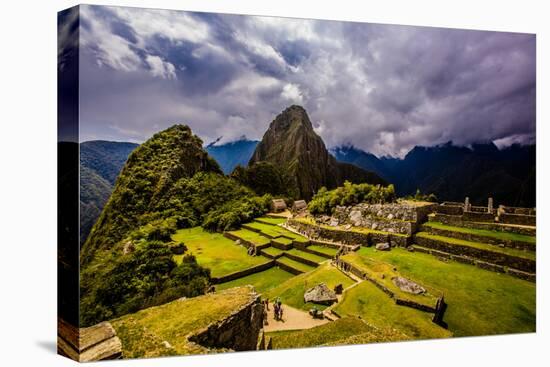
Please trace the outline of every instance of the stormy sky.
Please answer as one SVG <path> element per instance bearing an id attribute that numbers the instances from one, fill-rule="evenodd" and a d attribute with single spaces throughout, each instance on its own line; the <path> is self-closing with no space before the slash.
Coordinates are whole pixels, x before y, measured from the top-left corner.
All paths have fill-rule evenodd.
<path id="1" fill-rule="evenodd" d="M 251 139 L 260 139 L 274 117 L 290 104 L 299 104 L 305 107 L 317 132 L 329 147 L 350 144 L 378 155 L 402 156 L 415 145 L 430 146 L 452 140 L 455 144 L 466 145 L 476 142 L 495 141 L 500 147 L 515 143 L 533 143 L 535 138 L 535 35 L 523 34 L 267 17 L 229 15 L 114 7 L 80 6 L 81 141 L 99 139 L 142 142 L 156 132 L 177 123 L 187 123 L 207 144 L 222 135 L 221 143 L 235 140 L 244 135 Z"/>

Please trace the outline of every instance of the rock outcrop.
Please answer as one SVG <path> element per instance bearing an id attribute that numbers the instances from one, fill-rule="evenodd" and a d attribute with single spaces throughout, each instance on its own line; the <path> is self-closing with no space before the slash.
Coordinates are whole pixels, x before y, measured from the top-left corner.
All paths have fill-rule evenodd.
<path id="1" fill-rule="evenodd" d="M 403 291 L 406 292 L 414 294 L 422 294 L 426 292 L 425 288 L 424 288 L 416 283 L 405 278 L 399 276 L 392 279 L 392 282 Z"/>
<path id="2" fill-rule="evenodd" d="M 337 301 L 337 297 L 336 293 L 332 290 L 324 283 L 321 283 L 316 286 L 307 290 L 304 294 L 304 302 L 310 302 L 329 305 Z"/>

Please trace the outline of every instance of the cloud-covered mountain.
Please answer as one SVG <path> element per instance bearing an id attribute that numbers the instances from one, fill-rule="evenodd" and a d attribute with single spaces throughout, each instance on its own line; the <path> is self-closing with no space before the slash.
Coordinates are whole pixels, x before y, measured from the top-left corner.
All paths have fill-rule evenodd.
<path id="1" fill-rule="evenodd" d="M 429 147 L 416 146 L 402 159 L 385 157 L 380 158 L 351 146 L 340 147 L 332 150 L 338 160 L 354 164 L 365 169 L 370 169 L 395 184 L 398 194 L 403 195 L 414 194 L 418 188 L 424 193 L 435 193 L 439 200 L 462 201 L 467 195 L 475 204 L 486 205 L 488 197 L 493 197 L 497 205 L 500 204 L 516 206 L 536 206 L 535 178 L 536 166 L 536 145 L 523 146 L 516 144 L 500 150 L 494 143 L 474 144 L 470 147 L 457 146 L 450 143 Z"/>
<path id="2" fill-rule="evenodd" d="M 206 150 L 219 164 L 225 174 L 230 174 L 237 165 L 246 166 L 259 142 L 254 140 L 248 140 L 244 135 L 241 139 L 228 143 L 217 145 L 219 139 L 207 146 Z"/>

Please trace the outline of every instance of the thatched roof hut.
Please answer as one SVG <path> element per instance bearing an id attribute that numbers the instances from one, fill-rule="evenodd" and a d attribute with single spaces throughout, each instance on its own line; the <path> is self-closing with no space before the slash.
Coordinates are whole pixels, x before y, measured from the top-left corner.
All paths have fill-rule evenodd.
<path id="1" fill-rule="evenodd" d="M 287 209 L 287 206 L 284 200 L 282 199 L 273 199 L 272 202 L 272 211 L 274 212 L 278 212 L 283 211 Z"/>

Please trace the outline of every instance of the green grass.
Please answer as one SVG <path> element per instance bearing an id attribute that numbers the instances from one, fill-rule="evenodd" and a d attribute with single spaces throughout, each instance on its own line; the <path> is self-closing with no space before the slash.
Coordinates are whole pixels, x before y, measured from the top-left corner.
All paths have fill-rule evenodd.
<path id="1" fill-rule="evenodd" d="M 282 302 L 293 307 L 307 311 L 316 304 L 310 303 L 304 303 L 303 296 L 306 290 L 312 288 L 320 283 L 324 283 L 332 290 L 336 285 L 341 284 L 346 288 L 355 283 L 340 271 L 329 264 L 325 263 L 311 271 L 294 277 L 288 280 L 267 292 L 266 296 L 272 299 L 277 297 L 281 297 Z M 323 309 L 326 307 L 319 305 L 315 305 L 319 309 Z"/>
<path id="2" fill-rule="evenodd" d="M 196 227 L 188 229 L 183 229 L 176 232 L 173 236 L 174 241 L 184 242 L 188 249 L 187 253 L 193 254 L 196 258 L 199 264 L 210 269 L 212 277 L 218 277 L 222 276 L 268 262 L 271 260 L 261 256 L 249 256 L 245 247 L 236 245 L 232 240 L 225 238 L 221 233 L 213 233 L 207 232 L 200 227 Z M 179 263 L 184 255 L 177 255 L 173 257 Z"/>
<path id="3" fill-rule="evenodd" d="M 263 217 L 258 217 L 260 218 L 256 218 L 255 221 L 261 222 L 273 225 L 277 225 L 286 222 L 286 218 L 281 218 Z"/>
<path id="4" fill-rule="evenodd" d="M 404 306 L 395 305 L 395 301 L 369 281 L 364 281 L 348 291 L 341 302 L 334 309 L 340 316 L 359 316 L 369 323 L 377 327 L 396 329 L 414 339 L 440 338 L 453 336 L 449 331 L 435 324 L 431 320 L 433 314 L 424 312 Z"/>
<path id="5" fill-rule="evenodd" d="M 272 237 L 276 237 L 283 236 L 290 238 L 296 241 L 306 243 L 310 241 L 308 239 L 300 235 L 290 231 L 282 227 L 275 225 L 257 222 L 258 221 L 254 221 L 249 223 L 246 223 L 246 225 L 258 230 Z"/>
<path id="6" fill-rule="evenodd" d="M 505 254 L 511 256 L 533 260 L 537 259 L 536 258 L 536 253 L 531 251 L 521 250 L 513 248 L 505 248 L 494 245 L 489 244 L 470 241 L 463 240 L 449 237 L 434 235 L 427 232 L 419 232 L 415 235 L 418 237 L 445 242 L 451 244 L 453 244 L 470 247 L 478 249 L 492 252 Z"/>
<path id="7" fill-rule="evenodd" d="M 357 251 L 343 256 L 341 259 L 351 264 L 365 272 L 370 279 L 374 279 L 377 283 L 382 285 L 394 293 L 397 298 L 408 300 L 435 308 L 438 299 L 442 293 L 425 284 L 419 284 L 425 288 L 427 292 L 422 294 L 414 294 L 403 291 L 393 283 L 392 279 L 397 276 L 403 276 L 398 271 L 394 270 L 394 266 L 388 263 L 369 257 L 370 251 L 364 247 Z M 414 278 L 409 280 L 417 282 Z"/>
<path id="8" fill-rule="evenodd" d="M 322 262 L 327 261 L 328 259 L 317 255 L 305 252 L 295 248 L 292 249 L 285 252 L 296 256 L 297 256 L 304 259 L 316 262 L 318 265 Z"/>
<path id="9" fill-rule="evenodd" d="M 495 231 L 480 229 L 476 229 L 460 227 L 451 226 L 438 222 L 426 222 L 424 225 L 432 228 L 456 232 L 462 233 L 482 236 L 494 238 L 498 240 L 511 241 L 515 241 L 536 244 L 536 236 L 531 236 L 507 232 Z"/>
<path id="10" fill-rule="evenodd" d="M 206 353 L 206 349 L 188 342 L 187 336 L 204 328 L 213 322 L 224 319 L 251 300 L 251 289 L 247 287 L 229 289 L 223 292 L 218 292 L 184 300 L 177 300 L 160 306 L 148 308 L 111 321 L 117 335 L 121 339 L 124 358 L 139 358 L 187 354 Z M 169 342 L 173 348 L 169 349 L 162 344 L 163 340 Z"/>
<path id="11" fill-rule="evenodd" d="M 276 260 L 280 262 L 295 269 L 299 270 L 303 272 L 308 272 L 314 269 L 314 267 L 302 263 L 289 258 L 282 256 Z"/>
<path id="12" fill-rule="evenodd" d="M 281 250 L 273 247 L 269 247 L 261 250 L 262 253 L 265 253 L 274 257 L 277 256 L 281 255 L 284 252 Z"/>
<path id="13" fill-rule="evenodd" d="M 448 305 L 444 319 L 455 336 L 489 335 L 528 332 L 534 332 L 536 327 L 536 284 L 516 278 L 506 274 L 496 273 L 473 266 L 452 261 L 443 262 L 428 254 L 416 252 L 412 253 L 400 248 L 395 248 L 388 252 L 376 251 L 372 248 L 360 249 L 369 257 L 393 264 L 401 274 L 436 288 L 444 293 L 445 300 Z"/>
<path id="14" fill-rule="evenodd" d="M 314 327 L 309 329 L 301 330 L 282 331 L 266 333 L 266 336 L 272 338 L 273 349 L 303 348 L 324 345 L 338 345 L 351 344 L 348 342 L 351 338 L 355 339 L 353 344 L 375 342 L 383 342 L 409 339 L 405 335 L 390 329 L 378 329 L 368 324 L 362 320 L 356 317 L 344 317 L 333 322 Z"/>
<path id="15" fill-rule="evenodd" d="M 294 275 L 283 270 L 278 267 L 272 267 L 270 269 L 241 278 L 228 282 L 216 285 L 216 290 L 218 291 L 235 287 L 239 287 L 245 285 L 252 285 L 258 293 L 264 293 L 294 276 Z"/>
<path id="16" fill-rule="evenodd" d="M 257 246 L 268 244 L 270 243 L 270 239 L 256 232 L 245 229 L 241 229 L 233 231 L 227 232 L 242 239 L 252 243 Z"/>
<path id="17" fill-rule="evenodd" d="M 310 249 L 318 252 L 326 254 L 332 257 L 335 256 L 338 251 L 338 249 L 333 248 L 325 246 L 315 245 L 311 245 L 307 247 Z"/>
<path id="18" fill-rule="evenodd" d="M 287 245 L 291 245 L 293 243 L 292 240 L 284 237 L 276 237 L 278 238 L 274 238 L 273 241 L 278 243 L 280 244 Z"/>

